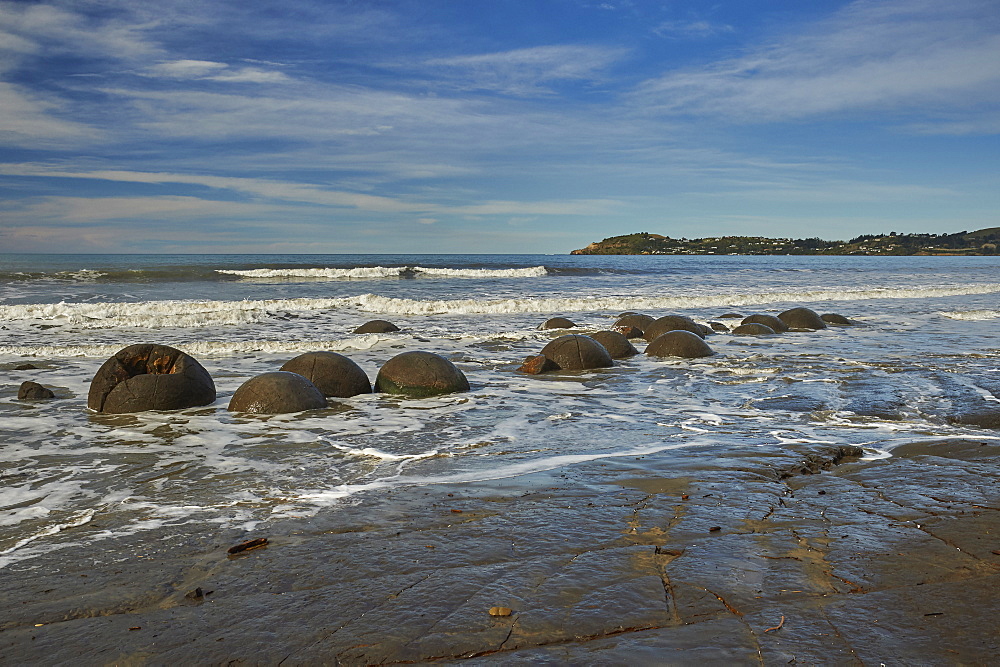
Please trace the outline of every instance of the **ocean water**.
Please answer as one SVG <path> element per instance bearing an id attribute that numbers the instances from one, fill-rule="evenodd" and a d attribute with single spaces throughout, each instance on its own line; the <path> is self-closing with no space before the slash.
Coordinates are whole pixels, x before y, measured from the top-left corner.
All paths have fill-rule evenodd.
<path id="1" fill-rule="evenodd" d="M 870 458 L 888 456 L 895 445 L 918 440 L 1000 438 L 1000 257 L 850 257 L 421 255 L 0 255 L 0 566 L 31 570 L 33 559 L 82 543 L 188 524 L 259 529 L 278 519 L 326 513 L 392 487 L 505 478 L 602 458 L 670 456 L 681 450 L 717 458 L 737 449 L 768 453 L 798 444 L 861 445 Z M 539 323 L 558 314 L 576 322 L 575 333 L 607 329 L 623 311 L 684 314 L 706 324 L 727 312 L 776 314 L 795 305 L 847 315 L 858 325 L 756 338 L 718 334 L 708 337 L 715 356 L 694 360 L 664 360 L 638 356 L 598 371 L 527 376 L 514 370 L 561 332 L 539 331 Z M 251 416 L 227 412 L 229 398 L 244 381 L 313 349 L 337 351 L 352 358 L 374 379 L 380 365 L 405 350 L 429 350 L 452 360 L 470 379 L 471 392 L 417 400 L 375 394 L 335 401 L 328 409 L 289 415 Z M 210 406 L 174 412 L 102 415 L 86 409 L 87 385 L 102 363 L 121 348 L 136 343 L 172 344 L 197 358 L 215 378 L 219 398 Z M 28 379 L 54 389 L 54 401 L 18 401 L 17 388 Z M 391 334 L 363 335 L 349 333 L 369 319 L 390 319 L 403 330 Z"/>

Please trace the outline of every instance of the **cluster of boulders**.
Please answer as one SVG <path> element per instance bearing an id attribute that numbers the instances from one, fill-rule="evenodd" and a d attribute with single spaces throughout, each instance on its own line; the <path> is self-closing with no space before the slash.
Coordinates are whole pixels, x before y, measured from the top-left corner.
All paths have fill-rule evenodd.
<path id="1" fill-rule="evenodd" d="M 345 398 L 374 392 L 422 397 L 470 390 L 467 378 L 452 362 L 432 352 L 412 351 L 395 355 L 380 368 L 373 386 L 366 373 L 351 359 L 335 352 L 319 351 L 301 354 L 274 371 L 255 376 L 239 386 L 227 408 L 235 412 L 278 414 L 326 408 L 328 398 Z M 155 410 L 175 410 L 212 404 L 217 396 L 214 381 L 206 369 L 190 355 L 168 345 L 140 344 L 124 348 L 104 363 L 92 379 L 87 406 L 96 412 L 116 414 Z M 658 318 L 636 313 L 624 313 L 609 330 L 587 334 L 562 334 L 544 346 L 539 354 L 528 358 L 518 371 L 535 374 L 558 370 L 575 371 L 613 367 L 614 361 L 640 354 L 631 340 L 645 339 L 645 355 L 656 357 L 700 358 L 715 354 L 704 338 L 716 331 L 730 331 L 726 325 L 716 321 L 704 326 L 683 315 L 668 315 Z M 730 332 L 735 335 L 765 335 L 788 331 L 811 331 L 833 325 L 849 325 L 853 322 L 838 314 L 818 315 L 807 308 L 795 308 L 776 315 L 756 314 L 746 317 Z M 33 400 L 54 398 L 52 390 L 29 380 L 20 386 L 18 399 Z M 383 333 L 400 330 L 385 320 L 373 320 L 357 328 L 354 333 Z M 559 317 L 546 320 L 538 329 L 567 329 L 577 327 L 571 320 Z M 719 318 L 741 318 L 739 314 L 727 313 Z"/>
<path id="2" fill-rule="evenodd" d="M 708 326 L 698 323 L 686 316 L 673 314 L 657 318 L 644 314 L 626 313 L 619 317 L 609 331 L 601 331 L 585 335 L 569 334 L 558 337 L 546 345 L 539 355 L 529 356 L 518 370 L 525 373 L 536 374 L 559 370 L 581 370 L 605 368 L 613 365 L 613 359 L 625 358 L 639 353 L 630 341 L 643 338 L 647 343 L 645 354 L 654 357 L 700 358 L 713 355 L 714 352 L 704 339 L 716 332 L 725 332 L 743 336 L 771 335 L 791 331 L 813 331 L 826 328 L 829 324 L 848 326 L 854 323 L 840 314 L 818 314 L 808 308 L 800 307 L 784 311 L 778 315 L 756 314 L 745 317 L 735 313 L 723 314 L 719 319 L 732 318 L 741 320 L 740 325 L 732 329 L 720 322 L 710 322 Z M 557 316 L 544 322 L 538 329 L 568 329 L 576 326 L 571 320 Z"/>

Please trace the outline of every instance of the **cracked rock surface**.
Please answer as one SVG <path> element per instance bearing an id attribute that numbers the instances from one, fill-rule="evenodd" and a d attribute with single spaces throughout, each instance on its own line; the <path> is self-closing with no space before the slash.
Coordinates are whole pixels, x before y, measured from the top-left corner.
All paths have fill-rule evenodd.
<path id="1" fill-rule="evenodd" d="M 388 664 L 413 662 L 627 664 L 990 664 L 1000 653 L 1000 473 L 996 440 L 917 442 L 897 449 L 893 458 L 865 462 L 835 449 L 800 445 L 777 454 L 746 448 L 603 460 L 505 480 L 382 491 L 312 517 L 272 524 L 264 535 L 187 524 L 96 543 L 71 554 L 59 552 L 0 570 L 0 593 L 7 602 L 0 626 L 0 662 L 7 664 Z M 228 546 L 265 535 L 268 545 L 230 557 Z M 490 615 L 494 607 L 509 607 L 511 615 Z"/>

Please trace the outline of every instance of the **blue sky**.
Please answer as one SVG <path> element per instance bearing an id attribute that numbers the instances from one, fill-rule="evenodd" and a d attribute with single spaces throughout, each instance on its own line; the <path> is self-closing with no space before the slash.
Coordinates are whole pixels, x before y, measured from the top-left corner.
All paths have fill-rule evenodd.
<path id="1" fill-rule="evenodd" d="M 495 0 L 335 1 L 67 0 L 51 2 L 0 2 L 0 252 L 565 252 L 608 236 L 644 230 L 684 238 L 730 234 L 843 239 L 876 232 L 952 232 L 1000 225 L 1000 8 L 996 0 L 783 1 Z"/>

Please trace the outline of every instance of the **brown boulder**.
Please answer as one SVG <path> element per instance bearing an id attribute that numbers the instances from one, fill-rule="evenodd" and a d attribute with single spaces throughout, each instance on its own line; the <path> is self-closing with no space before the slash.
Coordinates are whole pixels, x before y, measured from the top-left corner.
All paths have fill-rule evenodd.
<path id="1" fill-rule="evenodd" d="M 399 354 L 387 361 L 380 369 L 375 380 L 375 391 L 385 393 L 406 395 L 416 397 L 423 397 L 471 390 L 466 376 L 452 362 L 434 353 L 423 351 L 412 351 Z"/>
<path id="2" fill-rule="evenodd" d="M 710 321 L 709 325 L 713 330 L 717 332 L 726 333 L 730 331 L 730 328 L 726 325 L 720 322 Z"/>
<path id="3" fill-rule="evenodd" d="M 262 414 L 280 414 L 327 408 L 327 403 L 321 391 L 305 377 L 296 373 L 284 371 L 273 371 L 256 376 L 243 383 L 234 394 L 228 406 L 228 411 Z"/>
<path id="4" fill-rule="evenodd" d="M 401 330 L 397 326 L 385 320 L 371 320 L 356 328 L 352 333 L 360 334 L 383 333 L 395 332 Z"/>
<path id="5" fill-rule="evenodd" d="M 718 316 L 719 319 L 741 319 L 745 317 L 740 314 L 734 312 L 730 312 Z"/>
<path id="6" fill-rule="evenodd" d="M 622 334 L 627 339 L 641 338 L 643 335 L 643 331 L 635 326 L 613 326 L 612 330 Z"/>
<path id="7" fill-rule="evenodd" d="M 18 400 L 41 400 L 54 398 L 55 394 L 49 389 L 38 383 L 31 381 L 25 381 L 20 385 L 17 396 Z"/>
<path id="8" fill-rule="evenodd" d="M 557 317 L 553 318 L 550 318 L 537 327 L 541 330 L 552 329 L 562 329 L 575 328 L 577 325 L 569 319 L 562 317 Z"/>
<path id="9" fill-rule="evenodd" d="M 782 333 L 788 331 L 789 327 L 783 320 L 776 316 L 764 314 L 753 314 L 743 319 L 741 323 L 743 325 L 751 324 L 755 323 L 767 326 L 772 330 L 772 333 Z"/>
<path id="10" fill-rule="evenodd" d="M 595 339 L 581 335 L 570 334 L 562 336 L 551 341 L 542 349 L 541 353 L 563 370 L 584 370 L 598 368 L 612 367 L 614 363 L 608 351 Z"/>
<path id="11" fill-rule="evenodd" d="M 516 371 L 529 374 L 540 374 L 554 370 L 558 370 L 558 366 L 544 355 L 541 354 L 527 357 L 524 362 Z"/>
<path id="12" fill-rule="evenodd" d="M 588 335 L 602 345 L 608 352 L 612 359 L 618 359 L 630 357 L 638 354 L 638 350 L 634 347 L 624 335 L 616 331 L 599 331 Z"/>
<path id="13" fill-rule="evenodd" d="M 661 335 L 667 332 L 677 330 L 687 331 L 696 335 L 701 338 L 705 337 L 704 327 L 685 316 L 675 315 L 668 315 L 657 319 L 644 328 L 644 338 L 648 341 L 653 341 Z"/>
<path id="14" fill-rule="evenodd" d="M 829 324 L 844 326 L 850 326 L 854 325 L 854 322 L 842 315 L 835 313 L 827 313 L 820 316 L 823 321 Z"/>
<path id="15" fill-rule="evenodd" d="M 327 351 L 317 351 L 303 354 L 285 363 L 279 370 L 300 374 L 309 380 L 327 397 L 340 397 L 344 398 L 362 394 L 372 393 L 371 383 L 367 375 L 354 361 L 343 355 Z"/>
<path id="16" fill-rule="evenodd" d="M 633 314 L 626 314 L 618 318 L 612 326 L 615 330 L 619 327 L 633 327 L 641 332 L 656 319 L 646 314 Z"/>
<path id="17" fill-rule="evenodd" d="M 215 385 L 209 373 L 192 357 L 181 351 L 169 346 L 146 344 L 137 344 L 125 348 L 106 361 L 96 373 L 91 383 L 88 398 L 88 407 L 99 412 L 116 414 L 155 410 L 174 410 L 210 404 L 216 399 Z"/>
<path id="18" fill-rule="evenodd" d="M 645 353 L 650 356 L 663 357 L 672 357 L 695 358 L 710 356 L 715 354 L 705 341 L 696 334 L 685 330 L 671 330 L 655 338 L 647 347 Z"/>
<path id="19" fill-rule="evenodd" d="M 816 312 L 804 307 L 798 307 L 781 312 L 778 316 L 790 329 L 807 329 L 814 330 L 827 328 L 827 325 Z"/>
<path id="20" fill-rule="evenodd" d="M 774 329 L 764 324 L 753 322 L 750 323 L 742 324 L 734 329 L 733 328 L 732 334 L 742 336 L 751 336 L 772 335 L 776 333 Z"/>

